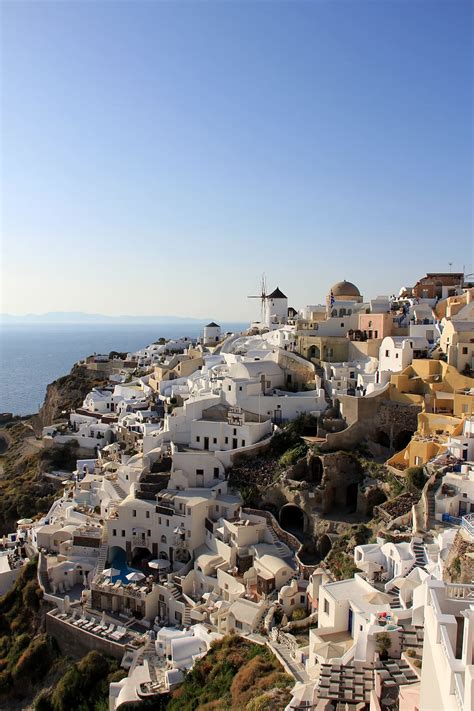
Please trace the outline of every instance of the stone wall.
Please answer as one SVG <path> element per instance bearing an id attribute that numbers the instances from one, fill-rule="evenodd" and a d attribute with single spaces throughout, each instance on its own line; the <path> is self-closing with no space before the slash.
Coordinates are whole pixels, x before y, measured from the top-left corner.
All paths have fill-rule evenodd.
<path id="1" fill-rule="evenodd" d="M 74 659 L 79 659 L 92 650 L 94 650 L 121 660 L 125 650 L 125 645 L 95 635 L 74 626 L 47 613 L 46 618 L 46 632 L 55 639 L 63 655 L 71 657 Z"/>
<path id="2" fill-rule="evenodd" d="M 407 404 L 393 401 L 388 398 L 388 387 L 378 394 L 365 397 L 359 397 L 344 395 L 340 397 L 341 412 L 349 426 L 358 425 L 350 433 L 346 430 L 338 435 L 347 433 L 345 438 L 341 436 L 333 438 L 332 446 L 345 444 L 347 448 L 357 437 L 361 440 L 366 438 L 371 439 L 393 449 L 404 449 L 396 443 L 398 436 L 407 433 L 414 433 L 418 426 L 418 415 L 421 411 L 421 406 L 413 404 Z M 385 442 L 379 441 L 382 436 Z"/>

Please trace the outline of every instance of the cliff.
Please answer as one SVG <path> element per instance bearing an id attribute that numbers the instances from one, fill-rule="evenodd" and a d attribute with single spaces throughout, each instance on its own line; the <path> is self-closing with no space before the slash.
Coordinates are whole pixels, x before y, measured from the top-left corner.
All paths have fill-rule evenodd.
<path id="1" fill-rule="evenodd" d="M 444 577 L 446 581 L 456 583 L 471 583 L 474 578 L 474 543 L 467 532 L 461 528 L 456 535 L 446 561 L 445 573 Z"/>
<path id="2" fill-rule="evenodd" d="M 85 397 L 92 388 L 103 386 L 105 382 L 97 372 L 87 370 L 84 366 L 75 365 L 69 374 L 54 381 L 48 385 L 44 402 L 38 414 L 33 417 L 31 422 L 37 435 L 41 435 L 42 428 L 64 418 L 63 411 L 68 411 L 75 408 L 80 407 Z"/>

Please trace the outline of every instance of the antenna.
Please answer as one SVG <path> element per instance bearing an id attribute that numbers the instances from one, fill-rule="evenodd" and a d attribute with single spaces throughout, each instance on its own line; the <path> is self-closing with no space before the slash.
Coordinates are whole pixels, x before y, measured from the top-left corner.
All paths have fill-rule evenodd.
<path id="1" fill-rule="evenodd" d="M 262 273 L 261 284 L 261 295 L 251 295 L 246 298 L 256 298 L 261 300 L 261 323 L 263 323 L 265 314 L 265 303 L 267 298 L 266 287 L 266 278 L 265 273 Z"/>

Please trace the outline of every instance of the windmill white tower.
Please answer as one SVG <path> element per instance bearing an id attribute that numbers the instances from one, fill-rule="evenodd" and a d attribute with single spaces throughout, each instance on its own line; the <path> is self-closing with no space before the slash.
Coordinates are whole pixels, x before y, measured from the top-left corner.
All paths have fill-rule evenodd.
<path id="1" fill-rule="evenodd" d="M 262 324 L 265 322 L 266 310 L 266 301 L 267 297 L 266 288 L 266 278 L 263 272 L 261 282 L 261 295 L 251 295 L 246 298 L 261 299 L 261 318 L 260 320 Z"/>

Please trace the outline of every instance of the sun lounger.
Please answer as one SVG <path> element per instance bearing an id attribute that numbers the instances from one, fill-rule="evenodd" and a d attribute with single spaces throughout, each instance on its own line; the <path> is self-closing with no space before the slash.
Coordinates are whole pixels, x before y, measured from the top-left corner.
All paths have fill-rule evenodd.
<path id="1" fill-rule="evenodd" d="M 115 625 L 114 624 L 110 624 L 108 628 L 101 632 L 102 635 L 105 636 L 110 636 L 115 629 Z"/>
<path id="2" fill-rule="evenodd" d="M 75 626 L 82 626 L 86 621 L 87 620 L 83 617 L 80 617 L 80 618 L 74 621 L 73 624 Z"/>
<path id="3" fill-rule="evenodd" d="M 125 635 L 127 631 L 125 627 L 121 626 L 119 626 L 116 631 L 112 634 L 110 636 L 116 640 L 120 640 Z"/>

